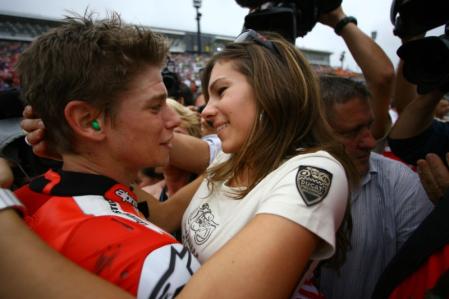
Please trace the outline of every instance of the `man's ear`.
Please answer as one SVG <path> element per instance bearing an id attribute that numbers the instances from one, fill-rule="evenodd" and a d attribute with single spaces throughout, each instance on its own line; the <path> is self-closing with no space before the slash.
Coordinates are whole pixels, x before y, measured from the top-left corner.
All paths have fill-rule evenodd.
<path id="1" fill-rule="evenodd" d="M 105 138 L 103 127 L 104 123 L 103 118 L 98 110 L 88 103 L 83 101 L 74 100 L 69 102 L 65 107 L 64 111 L 64 115 L 69 125 L 72 129 L 76 135 L 93 140 L 101 140 Z"/>

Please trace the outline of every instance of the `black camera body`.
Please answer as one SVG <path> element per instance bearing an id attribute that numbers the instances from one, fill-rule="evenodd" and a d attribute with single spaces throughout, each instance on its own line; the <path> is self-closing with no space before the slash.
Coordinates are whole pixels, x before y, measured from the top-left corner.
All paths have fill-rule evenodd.
<path id="1" fill-rule="evenodd" d="M 280 34 L 289 41 L 293 43 L 297 37 L 305 36 L 308 32 L 312 30 L 321 14 L 329 12 L 341 5 L 342 0 L 279 0 L 275 1 L 239 0 L 235 0 L 239 5 L 250 8 L 251 12 L 245 17 L 244 29 L 253 29 L 257 31 L 272 31 Z"/>
<path id="2" fill-rule="evenodd" d="M 404 38 L 421 34 L 446 23 L 449 21 L 449 1 L 445 0 L 394 0 L 392 3 L 390 17 L 391 21 L 395 27 L 394 30 L 395 35 Z"/>
<path id="3" fill-rule="evenodd" d="M 406 38 L 424 34 L 428 31 L 439 26 L 446 24 L 445 33 L 440 36 L 432 36 L 410 41 L 405 43 L 398 49 L 397 54 L 404 62 L 404 77 L 409 81 L 417 85 L 418 89 L 418 93 L 423 94 L 435 89 L 439 89 L 445 92 L 449 91 L 449 1 L 445 0 L 396 0 L 392 2 L 391 11 L 391 20 L 394 26 L 394 33 L 402 38 Z"/>

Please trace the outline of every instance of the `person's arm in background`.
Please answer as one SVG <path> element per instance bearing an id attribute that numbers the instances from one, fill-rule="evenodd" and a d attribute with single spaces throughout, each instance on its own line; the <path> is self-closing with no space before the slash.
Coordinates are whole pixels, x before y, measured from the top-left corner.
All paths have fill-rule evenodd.
<path id="1" fill-rule="evenodd" d="M 445 155 L 449 149 L 449 125 L 438 122 L 434 120 L 434 112 L 444 93 L 440 91 L 436 88 L 432 91 L 423 95 L 418 94 L 418 90 L 417 85 L 408 81 L 404 75 L 404 60 L 400 59 L 396 73 L 395 88 L 393 103 L 399 115 L 398 119 L 389 134 L 388 141 L 390 147 L 394 154 L 407 163 L 415 165 L 419 159 L 424 159 L 428 153 L 435 153 L 440 156 L 441 160 L 445 161 Z M 424 38 L 425 33 L 414 36 L 401 37 L 401 42 L 404 45 L 410 42 Z M 410 64 L 413 62 L 406 62 Z"/>
<path id="2" fill-rule="evenodd" d="M 2 209 L 0 213 L 0 226 L 1 230 L 0 239 L 0 277 L 0 298 L 11 298 L 56 299 L 63 298 L 67 299 L 90 298 L 94 299 L 99 298 L 124 299 L 133 297 L 114 285 L 84 270 L 49 247 L 25 225 L 23 221 L 13 209 Z"/>
<path id="3" fill-rule="evenodd" d="M 434 115 L 434 111 L 436 106 L 444 94 L 437 90 L 436 90 L 424 95 L 418 95 L 404 108 L 389 135 L 390 139 L 404 139 L 414 137 L 420 134 L 431 126 Z"/>
<path id="4" fill-rule="evenodd" d="M 401 58 L 398 64 L 395 83 L 394 93 L 392 105 L 396 110 L 399 116 L 401 115 L 405 108 L 411 101 L 417 97 L 417 90 L 416 86 L 405 79 L 403 72 L 404 61 Z"/>
<path id="5" fill-rule="evenodd" d="M 449 149 L 449 124 L 437 121 L 433 119 L 435 108 L 443 94 L 440 90 L 435 90 L 425 95 L 419 95 L 410 103 L 405 107 L 392 129 L 388 138 L 388 142 L 391 149 L 397 156 L 407 163 L 415 165 L 419 159 L 424 159 L 428 153 L 436 153 L 444 162 L 445 156 Z"/>
<path id="6" fill-rule="evenodd" d="M 372 97 L 372 106 L 374 117 L 374 121 L 371 128 L 373 136 L 377 139 L 383 138 L 386 134 L 390 126 L 389 109 L 389 105 L 392 97 L 394 81 L 394 68 L 392 63 L 383 50 L 368 36 L 358 28 L 356 24 L 349 23 L 343 27 L 340 33 L 353 57 L 362 71 L 366 81 L 367 86 L 371 93 Z M 320 16 L 319 22 L 333 28 L 346 16 L 341 6 L 329 13 Z"/>
<path id="7" fill-rule="evenodd" d="M 392 105 L 396 110 L 399 116 L 405 108 L 410 102 L 416 98 L 418 94 L 416 85 L 413 84 L 406 80 L 403 73 L 404 61 L 400 58 L 396 71 L 394 89 L 394 93 L 392 101 Z M 421 34 L 416 36 L 410 37 L 405 37 L 401 38 L 401 43 L 403 44 L 409 41 L 422 38 L 426 35 L 425 34 Z"/>

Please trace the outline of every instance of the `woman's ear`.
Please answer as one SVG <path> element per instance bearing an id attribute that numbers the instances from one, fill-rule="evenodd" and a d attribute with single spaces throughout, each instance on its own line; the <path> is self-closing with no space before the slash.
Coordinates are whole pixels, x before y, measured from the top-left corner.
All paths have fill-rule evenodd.
<path id="1" fill-rule="evenodd" d="M 64 115 L 69 125 L 72 129 L 76 135 L 93 140 L 102 140 L 105 136 L 103 128 L 103 119 L 100 114 L 98 110 L 88 103 L 83 101 L 74 100 L 69 102 L 66 106 L 64 110 Z"/>

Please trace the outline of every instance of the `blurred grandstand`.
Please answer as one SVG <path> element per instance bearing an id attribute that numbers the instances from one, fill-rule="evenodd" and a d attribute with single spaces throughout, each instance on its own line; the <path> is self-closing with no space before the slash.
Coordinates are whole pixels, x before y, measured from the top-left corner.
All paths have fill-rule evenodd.
<path id="1" fill-rule="evenodd" d="M 54 27 L 60 24 L 60 20 L 24 14 L 17 14 L 0 11 L 0 90 L 19 87 L 19 83 L 14 71 L 14 66 L 20 54 L 34 38 Z M 201 48 L 202 55 L 197 54 L 196 32 L 151 27 L 151 30 L 165 34 L 170 41 L 171 59 L 175 61 L 176 68 L 175 70 L 183 81 L 195 91 L 200 84 L 199 75 L 200 71 L 209 57 L 214 53 L 221 50 L 225 44 L 233 41 L 234 36 L 227 36 L 202 33 Z M 332 68 L 330 65 L 330 58 L 331 52 L 301 49 L 305 55 L 318 72 L 323 73 L 332 73 L 343 76 L 358 77 L 358 74 L 339 69 Z"/>

